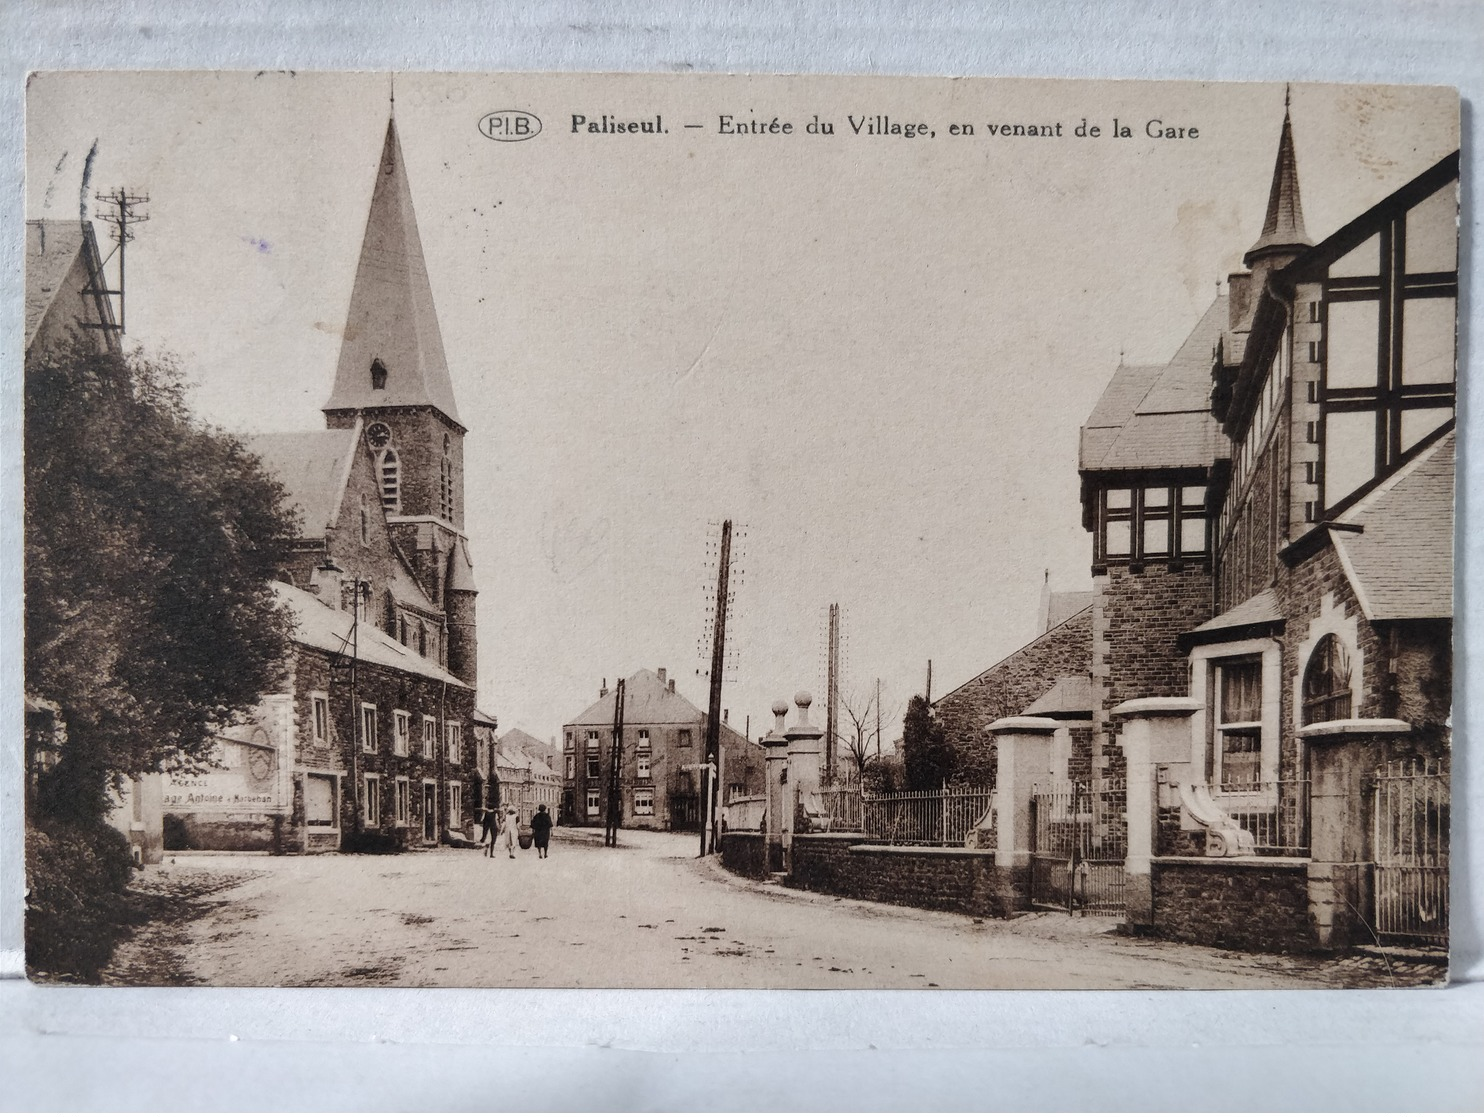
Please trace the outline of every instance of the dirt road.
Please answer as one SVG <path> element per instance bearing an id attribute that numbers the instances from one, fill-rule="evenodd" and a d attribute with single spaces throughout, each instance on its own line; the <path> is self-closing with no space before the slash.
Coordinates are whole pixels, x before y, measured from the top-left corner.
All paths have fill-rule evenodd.
<path id="1" fill-rule="evenodd" d="M 525 850 L 513 860 L 454 849 L 398 856 L 244 857 L 176 853 L 146 876 L 145 887 L 168 892 L 176 879 L 192 888 L 191 911 L 167 925 L 151 926 L 121 950 L 111 980 L 239 986 L 371 985 L 406 986 L 842 988 L 1259 988 L 1389 984 L 1387 967 L 1377 959 L 1334 961 L 1244 954 L 1128 938 L 1114 933 L 1114 920 L 1040 913 L 1003 922 L 832 898 L 741 880 L 696 857 L 693 836 L 625 833 L 623 849 L 603 849 L 593 837 L 558 831 L 546 861 Z M 221 875 L 226 886 L 202 896 L 202 876 Z M 1430 974 L 1394 973 L 1397 984 L 1412 984 Z"/>

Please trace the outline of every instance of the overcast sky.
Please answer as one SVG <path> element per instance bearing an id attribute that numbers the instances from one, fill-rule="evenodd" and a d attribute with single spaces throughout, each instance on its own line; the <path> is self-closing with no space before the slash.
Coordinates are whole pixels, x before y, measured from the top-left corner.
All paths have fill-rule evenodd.
<path id="1" fill-rule="evenodd" d="M 508 727 L 548 738 L 597 696 L 600 680 L 665 665 L 699 706 L 707 699 L 698 646 L 705 618 L 708 524 L 728 516 L 747 528 L 737 599 L 735 676 L 723 693 L 734 726 L 759 731 L 773 697 L 823 688 L 823 614 L 832 600 L 844 608 L 846 689 L 882 685 L 899 703 L 922 688 L 928 659 L 941 695 L 1033 637 L 1043 570 L 1057 589 L 1089 589 L 1090 539 L 1079 526 L 1077 432 L 1117 364 L 1167 360 L 1260 232 L 1283 110 L 1283 86 L 848 78 L 601 77 L 406 75 L 396 77 L 396 116 L 466 441 L 466 519 L 480 592 L 480 702 Z M 151 198 L 128 257 L 129 341 L 181 357 L 203 417 L 239 432 L 322 428 L 388 111 L 385 74 L 51 74 L 32 79 L 27 102 L 28 217 L 74 218 L 96 190 L 124 186 Z M 1306 226 L 1317 241 L 1458 146 L 1457 95 L 1436 88 L 1295 86 L 1292 113 Z M 545 127 L 526 143 L 491 143 L 476 126 L 486 112 L 531 111 Z M 571 114 L 663 120 L 664 135 L 574 135 Z M 932 138 L 854 135 L 848 116 L 927 123 Z M 720 115 L 794 123 L 794 135 L 718 135 Z M 988 123 L 1060 124 L 1061 138 L 991 137 Z M 1148 120 L 1199 131 L 1196 139 L 1149 139 Z M 830 138 L 803 130 L 816 113 L 836 126 Z M 953 122 L 974 124 L 975 136 L 949 137 Z M 1100 138 L 1073 136 L 1084 116 Z M 1110 137 L 1115 116 L 1133 135 Z"/>

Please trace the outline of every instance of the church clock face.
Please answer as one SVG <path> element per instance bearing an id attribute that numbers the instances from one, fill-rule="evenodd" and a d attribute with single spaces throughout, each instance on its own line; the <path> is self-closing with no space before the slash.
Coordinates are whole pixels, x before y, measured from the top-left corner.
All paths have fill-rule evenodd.
<path id="1" fill-rule="evenodd" d="M 367 430 L 366 435 L 369 444 L 374 448 L 379 449 L 384 447 L 391 441 L 391 431 L 385 423 L 377 422 L 370 425 Z"/>

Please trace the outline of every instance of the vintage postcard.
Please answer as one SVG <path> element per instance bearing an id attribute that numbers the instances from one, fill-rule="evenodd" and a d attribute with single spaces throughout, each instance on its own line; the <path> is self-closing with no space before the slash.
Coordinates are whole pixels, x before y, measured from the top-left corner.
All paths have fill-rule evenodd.
<path id="1" fill-rule="evenodd" d="M 116 985 L 824 988 L 1309 988 L 1435 984 L 1447 980 L 1460 102 L 1455 90 L 1425 87 L 753 76 L 236 72 L 41 72 L 29 80 L 24 291 L 26 950 L 32 980 Z"/>

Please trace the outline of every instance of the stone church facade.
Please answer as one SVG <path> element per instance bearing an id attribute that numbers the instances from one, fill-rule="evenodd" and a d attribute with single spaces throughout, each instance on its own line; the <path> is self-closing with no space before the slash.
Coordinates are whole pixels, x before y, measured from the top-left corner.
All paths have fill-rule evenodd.
<path id="1" fill-rule="evenodd" d="M 301 519 L 301 534 L 273 589 L 296 623 L 285 692 L 266 696 L 248 723 L 222 730 L 217 768 L 197 777 L 165 778 L 166 843 L 181 848 L 258 848 L 284 852 L 416 848 L 464 839 L 489 794 L 477 763 L 473 728 L 477 672 L 476 589 L 464 523 L 464 439 L 418 231 L 396 124 L 391 120 L 381 153 L 333 386 L 324 408 L 326 430 L 252 436 L 243 441 L 282 482 Z"/>

